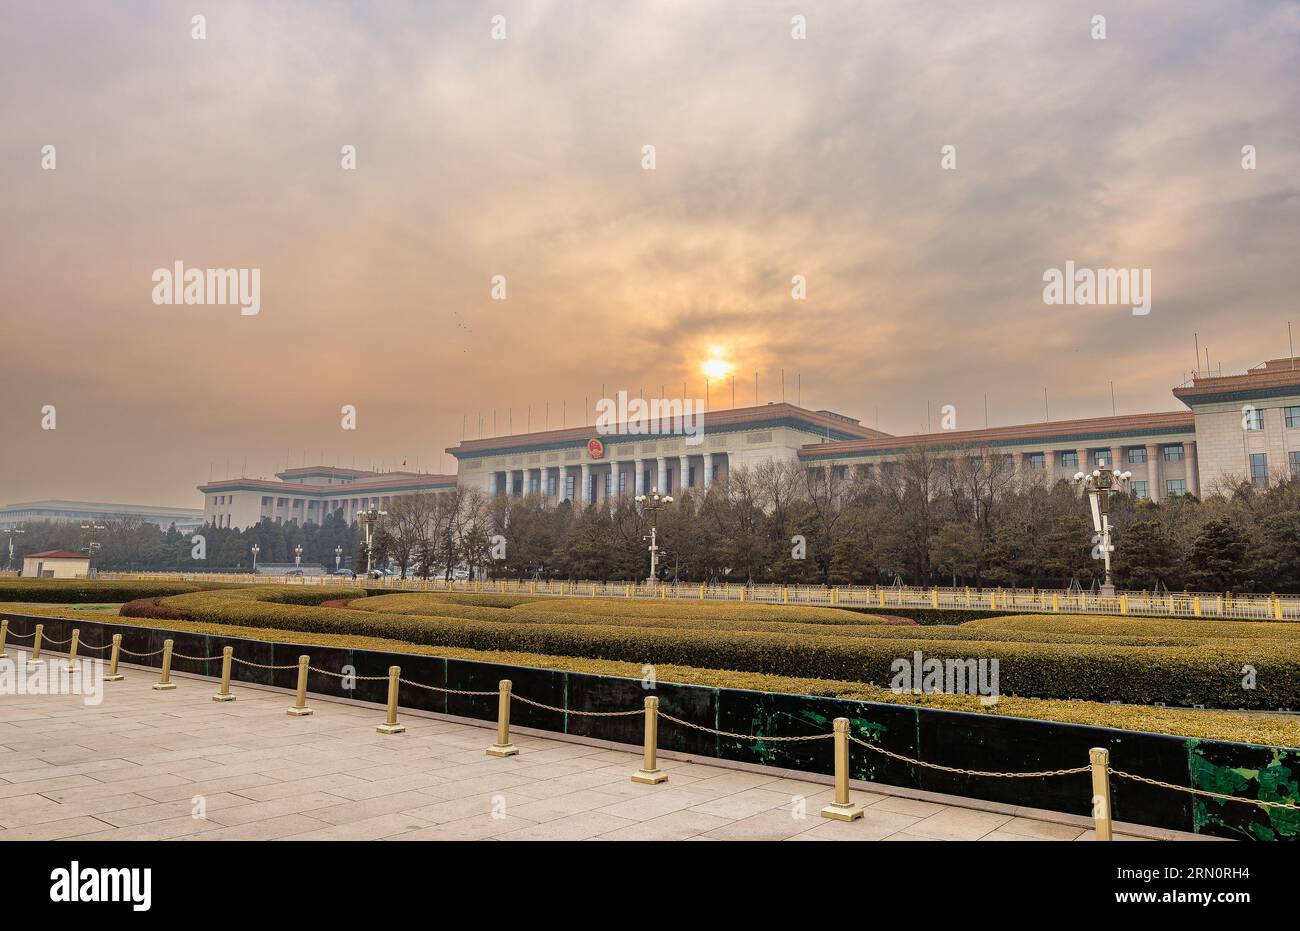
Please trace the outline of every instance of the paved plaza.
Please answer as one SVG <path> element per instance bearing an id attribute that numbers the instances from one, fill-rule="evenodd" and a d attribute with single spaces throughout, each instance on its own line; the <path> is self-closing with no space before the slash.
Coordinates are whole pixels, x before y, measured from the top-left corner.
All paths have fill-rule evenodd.
<path id="1" fill-rule="evenodd" d="M 1087 840 L 1092 833 L 1079 826 L 986 810 L 856 790 L 853 799 L 866 808 L 865 818 L 849 823 L 824 819 L 818 812 L 832 797 L 831 787 L 777 773 L 740 770 L 684 760 L 660 759 L 670 781 L 653 787 L 631 782 L 630 775 L 640 767 L 640 753 L 515 733 L 518 756 L 498 760 L 483 752 L 496 736 L 493 729 L 403 712 L 407 733 L 389 736 L 376 733 L 383 709 L 311 696 L 312 716 L 286 716 L 292 695 L 235 685 L 236 702 L 214 703 L 214 681 L 175 675 L 176 691 L 152 691 L 158 672 L 125 666 L 126 681 L 106 684 L 103 703 L 88 707 L 78 695 L 0 697 L 0 841 L 31 839 L 558 840 Z"/>

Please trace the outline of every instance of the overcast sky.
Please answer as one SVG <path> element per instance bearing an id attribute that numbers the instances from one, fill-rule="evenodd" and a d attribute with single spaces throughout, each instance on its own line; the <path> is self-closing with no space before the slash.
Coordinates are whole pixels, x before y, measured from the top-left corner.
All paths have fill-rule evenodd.
<path id="1" fill-rule="evenodd" d="M 572 426 L 604 389 L 703 396 L 702 364 L 714 346 L 735 366 L 738 403 L 778 399 L 783 367 L 790 401 L 800 373 L 804 406 L 836 409 L 899 435 L 926 429 L 926 402 L 958 405 L 958 429 L 995 425 L 1042 420 L 1046 385 L 1053 419 L 1110 414 L 1112 379 L 1120 413 L 1179 409 L 1169 390 L 1194 366 L 1193 332 L 1226 372 L 1287 354 L 1287 320 L 1300 332 L 1300 139 L 1300 7 L 1291 2 L 730 2 L 246 3 L 62 3 L 0 1 L 0 312 L 4 405 L 0 409 L 0 503 L 51 497 L 199 506 L 198 482 L 316 462 L 454 470 L 442 451 L 495 412 L 498 431 L 559 421 L 562 401 Z M 153 304 L 151 274 L 174 264 L 261 269 L 261 313 L 248 317 L 233 306 Z M 1063 265 L 1151 269 L 1152 311 L 1044 304 L 1043 272 Z M 713 408 L 730 405 L 730 382 L 710 387 Z M 356 405 L 358 430 L 340 429 L 344 404 Z M 492 276 L 506 276 L 507 300 L 491 300 Z M 806 276 L 807 300 L 791 300 L 792 276 Z M 1242 170 L 1242 146 L 1256 146 L 1258 169 Z M 191 38 L 193 13 L 206 15 L 206 40 Z M 357 169 L 341 168 L 342 146 L 356 145 Z M 44 145 L 56 146 L 57 169 L 41 169 Z M 807 39 L 790 37 L 795 14 L 806 16 Z M 56 430 L 42 430 L 43 406 L 56 407 Z M 1092 39 L 1094 14 L 1106 16 L 1106 39 Z M 945 145 L 956 146 L 956 170 L 941 167 Z M 491 37 L 495 14 L 505 16 L 506 40 Z M 656 168 L 643 170 L 643 146 L 655 146 Z"/>

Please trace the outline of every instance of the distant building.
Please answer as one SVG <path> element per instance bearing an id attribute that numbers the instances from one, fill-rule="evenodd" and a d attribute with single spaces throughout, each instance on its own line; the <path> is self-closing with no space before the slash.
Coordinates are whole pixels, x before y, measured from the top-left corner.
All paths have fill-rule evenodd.
<path id="1" fill-rule="evenodd" d="M 327 466 L 310 466 L 277 473 L 277 480 L 241 478 L 211 482 L 197 487 L 205 496 L 202 520 L 220 527 L 244 528 L 256 525 L 265 517 L 275 523 L 322 524 L 324 518 L 337 511 L 350 523 L 359 511 L 369 508 L 386 508 L 394 497 L 422 492 L 446 491 L 456 488 L 455 476 L 400 471 L 383 473 Z"/>
<path id="2" fill-rule="evenodd" d="M 90 557 L 84 554 L 62 550 L 52 550 L 25 556 L 23 562 L 22 577 L 27 578 L 46 578 L 69 579 L 89 576 L 90 566 Z"/>
<path id="3" fill-rule="evenodd" d="M 0 530 L 21 526 L 27 522 L 46 521 L 71 522 L 102 521 L 126 516 L 139 518 L 147 522 L 156 524 L 165 530 L 173 523 L 182 531 L 195 529 L 203 524 L 203 511 L 193 508 L 187 508 L 51 499 L 0 506 Z"/>

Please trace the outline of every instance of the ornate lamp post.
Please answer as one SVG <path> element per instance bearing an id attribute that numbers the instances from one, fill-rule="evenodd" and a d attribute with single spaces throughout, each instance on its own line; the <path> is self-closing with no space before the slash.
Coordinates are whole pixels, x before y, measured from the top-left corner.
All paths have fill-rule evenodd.
<path id="1" fill-rule="evenodd" d="M 253 574 L 256 574 L 257 570 L 257 560 L 261 547 L 255 542 L 251 547 L 251 552 L 253 560 L 252 567 Z"/>
<path id="2" fill-rule="evenodd" d="M 14 549 L 14 534 L 26 533 L 24 529 L 12 528 L 5 531 L 8 535 L 8 566 L 12 566 L 15 554 Z"/>
<path id="3" fill-rule="evenodd" d="M 657 584 L 657 566 L 659 549 L 657 545 L 657 512 L 673 502 L 673 497 L 666 495 L 660 495 L 656 489 L 652 489 L 650 495 L 637 495 L 634 500 L 644 512 L 648 512 L 651 516 L 652 528 L 649 538 L 650 542 L 649 550 L 651 559 L 650 574 L 648 581 L 650 585 Z"/>
<path id="4" fill-rule="evenodd" d="M 99 533 L 107 529 L 105 525 L 93 521 L 89 524 L 85 524 L 81 525 L 81 529 L 90 535 L 90 539 L 87 550 L 91 560 L 91 565 L 90 574 L 91 578 L 95 578 L 97 573 L 94 564 L 95 557 L 102 545 L 98 541 L 96 537 Z"/>
<path id="5" fill-rule="evenodd" d="M 303 548 L 301 544 L 297 544 L 294 551 L 295 557 L 295 569 L 300 571 L 300 565 Z"/>
<path id="6" fill-rule="evenodd" d="M 1104 565 L 1104 580 L 1099 592 L 1104 596 L 1115 596 L 1116 590 L 1112 580 L 1110 555 L 1113 550 L 1111 543 L 1109 517 L 1109 499 L 1112 493 L 1121 490 L 1131 478 L 1131 472 L 1116 472 L 1108 465 L 1094 470 L 1090 473 L 1076 472 L 1074 479 L 1089 495 L 1095 532 L 1100 535 L 1100 544 Z"/>
<path id="7" fill-rule="evenodd" d="M 342 553 L 343 551 L 341 545 L 336 545 L 334 552 L 336 560 L 336 574 L 339 572 Z"/>
<path id="8" fill-rule="evenodd" d="M 357 519 L 363 524 L 367 557 L 367 564 L 366 573 L 368 578 L 372 569 L 372 542 L 373 528 L 387 512 L 373 507 L 357 513 Z"/>

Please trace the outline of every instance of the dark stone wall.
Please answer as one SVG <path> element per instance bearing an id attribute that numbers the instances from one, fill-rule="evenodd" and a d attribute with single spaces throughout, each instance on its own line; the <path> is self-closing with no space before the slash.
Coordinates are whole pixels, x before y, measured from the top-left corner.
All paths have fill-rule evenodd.
<path id="1" fill-rule="evenodd" d="M 1174 784 L 1260 800 L 1300 802 L 1300 749 L 1196 739 L 1073 724 L 858 701 L 659 682 L 654 690 L 663 713 L 724 732 L 780 736 L 826 733 L 835 717 L 849 717 L 854 735 L 893 752 L 932 763 L 971 770 L 1009 772 L 1066 769 L 1087 764 L 1090 747 L 1109 748 L 1112 768 Z M 174 652 L 201 657 L 218 656 L 228 644 L 237 657 L 264 665 L 295 665 L 300 655 L 312 656 L 311 666 L 339 671 L 350 665 L 359 676 L 385 676 L 390 665 L 400 666 L 402 679 L 461 691 L 496 690 L 501 679 L 510 678 L 515 693 L 564 710 L 554 711 L 512 701 L 511 724 L 641 746 L 644 722 L 641 716 L 589 717 L 571 711 L 618 711 L 641 707 L 647 694 L 639 680 L 422 655 L 279 643 L 77 620 L 0 613 L 17 634 L 30 634 L 39 621 L 51 639 L 67 639 L 75 626 L 86 644 L 108 644 L 114 632 L 123 634 L 123 648 L 142 654 L 161 649 L 164 638 L 174 640 Z M 1211 799 L 1112 777 L 1113 811 L 1117 820 L 1237 839 L 1300 840 L 1300 812 Z M 1088 773 L 1046 778 L 1001 778 L 963 775 L 918 766 L 851 745 L 851 775 L 857 779 L 1087 816 L 1091 814 L 1091 785 Z M 660 718 L 660 749 L 824 774 L 833 772 L 832 741 L 746 741 L 687 728 Z M 400 706 L 493 722 L 497 712 L 497 696 L 466 696 L 402 686 Z M 384 704 L 388 682 L 361 680 L 348 692 L 339 678 L 312 673 L 309 691 Z M 235 663 L 231 681 L 295 688 L 297 669 L 267 670 Z M 173 659 L 173 671 L 219 676 L 220 662 Z M 123 662 L 158 667 L 161 655 L 141 659 L 123 654 Z M 8 651 L 30 650 L 30 641 L 9 641 Z M 82 656 L 108 658 L 108 653 L 83 650 Z"/>

